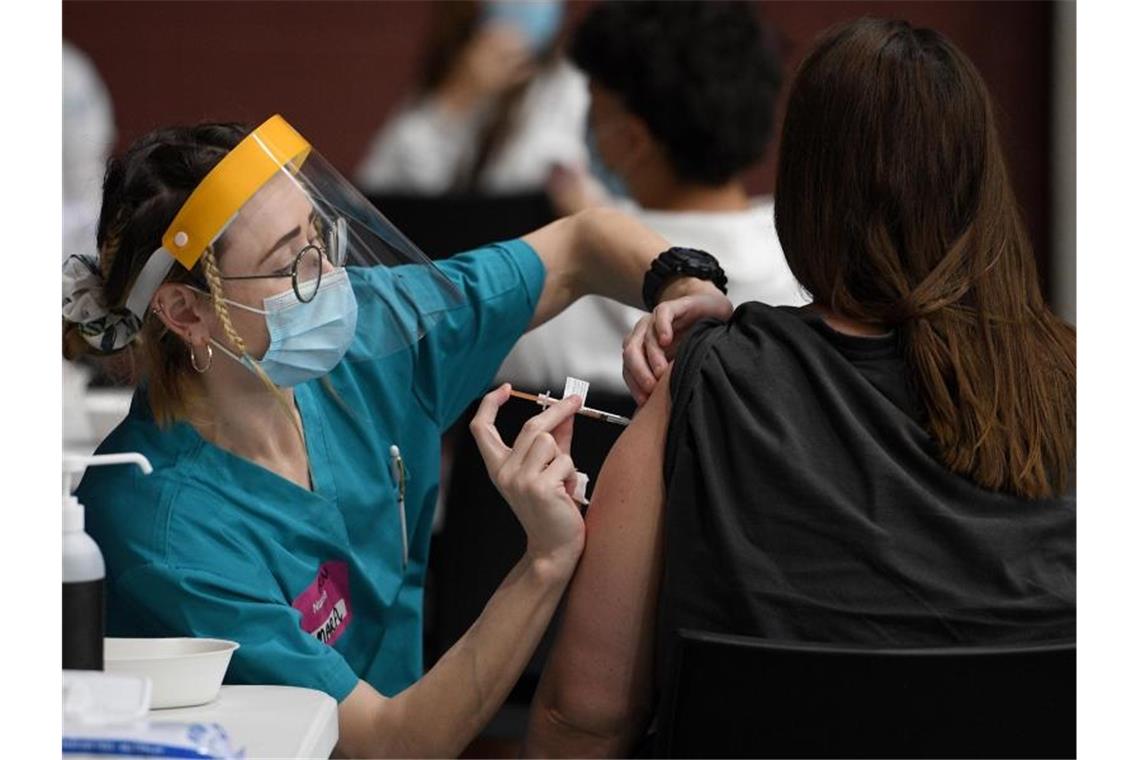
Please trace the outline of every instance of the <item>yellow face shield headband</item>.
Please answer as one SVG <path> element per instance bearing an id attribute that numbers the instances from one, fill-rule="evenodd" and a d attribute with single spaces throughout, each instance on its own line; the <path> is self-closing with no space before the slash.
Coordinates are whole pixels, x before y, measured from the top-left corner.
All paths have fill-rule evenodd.
<path id="1" fill-rule="evenodd" d="M 273 278 L 292 276 L 292 290 L 298 301 L 308 303 L 298 290 L 300 284 L 320 282 L 311 272 L 297 280 L 299 255 L 310 248 L 319 251 L 323 277 L 343 267 L 359 306 L 361 323 L 369 329 L 357 331 L 345 361 L 370 361 L 406 349 L 425 335 L 443 316 L 466 303 L 465 292 L 375 207 L 358 189 L 279 116 L 274 116 L 239 142 L 207 173 L 185 200 L 162 235 L 160 246 L 152 253 L 133 283 L 125 305 L 141 325 L 156 294 L 176 264 L 188 271 L 198 264 L 205 251 L 214 250 L 223 241 L 231 244 L 224 255 L 227 279 L 263 280 L 262 286 L 239 286 L 250 305 L 260 294 L 263 305 L 289 288 L 291 283 Z"/>
<path id="2" fill-rule="evenodd" d="M 230 151 L 206 176 L 187 199 L 163 235 L 162 246 L 152 254 L 137 277 L 126 300 L 125 307 L 142 320 L 152 297 L 176 261 L 189 271 L 195 266 L 208 246 L 220 236 L 242 208 L 276 173 L 284 170 L 295 175 L 311 151 L 311 145 L 279 115 L 274 115 L 259 126 Z"/>

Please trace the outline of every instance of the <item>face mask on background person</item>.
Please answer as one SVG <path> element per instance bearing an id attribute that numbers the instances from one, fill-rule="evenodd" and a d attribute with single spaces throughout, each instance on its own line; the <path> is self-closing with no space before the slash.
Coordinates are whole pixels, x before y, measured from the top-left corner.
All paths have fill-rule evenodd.
<path id="1" fill-rule="evenodd" d="M 589 168 L 591 173 L 605 188 L 608 194 L 614 199 L 618 199 L 631 197 L 628 187 L 623 178 L 607 166 L 598 147 L 598 133 L 587 120 L 585 142 L 589 159 Z"/>
<path id="2" fill-rule="evenodd" d="M 270 340 L 269 348 L 260 360 L 237 356 L 212 338 L 210 342 L 222 352 L 252 371 L 251 361 L 256 361 L 278 387 L 291 387 L 328 374 L 343 358 L 354 336 L 357 319 L 357 302 L 345 269 L 341 268 L 321 277 L 318 290 L 310 302 L 301 302 L 292 288 L 280 294 L 264 299 L 264 309 L 259 309 L 224 298 L 228 305 L 265 316 Z"/>
<path id="3" fill-rule="evenodd" d="M 532 53 L 538 53 L 548 46 L 554 39 L 561 25 L 563 11 L 562 2 L 544 0 L 521 2 L 514 0 L 498 0 L 485 3 L 483 15 L 486 22 L 499 22 L 509 24 L 523 34 Z"/>

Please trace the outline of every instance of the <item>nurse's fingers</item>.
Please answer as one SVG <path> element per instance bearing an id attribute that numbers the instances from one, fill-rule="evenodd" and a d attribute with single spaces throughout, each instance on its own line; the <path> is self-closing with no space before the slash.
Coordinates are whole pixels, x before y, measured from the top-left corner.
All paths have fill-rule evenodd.
<path id="1" fill-rule="evenodd" d="M 683 297 L 659 304 L 653 311 L 653 329 L 649 331 L 646 352 L 650 366 L 658 379 L 667 368 L 676 348 L 676 336 L 684 331 L 693 320 L 692 314 L 696 311 L 692 306 L 695 299 L 691 297 Z"/>
<path id="2" fill-rule="evenodd" d="M 543 474 L 550 481 L 561 484 L 566 488 L 568 495 L 572 496 L 576 482 L 576 476 L 577 470 L 571 457 L 565 454 L 561 454 L 549 463 Z"/>
<path id="3" fill-rule="evenodd" d="M 645 357 L 645 346 L 646 334 L 650 328 L 651 316 L 646 316 L 639 320 L 625 341 L 623 351 L 623 375 L 631 392 L 636 397 L 647 397 L 656 383 L 656 376 L 651 369 Z"/>
<path id="4" fill-rule="evenodd" d="M 565 420 L 572 418 L 581 407 L 582 403 L 581 397 L 572 395 L 553 404 L 544 411 L 528 420 L 522 427 L 521 431 L 514 441 L 514 447 L 524 453 L 528 451 L 534 439 L 541 433 L 549 433 Z"/>
<path id="5" fill-rule="evenodd" d="M 655 377 L 659 378 L 667 367 L 669 362 L 665 350 L 660 342 L 660 337 L 655 326 L 655 329 L 647 330 L 644 345 L 644 352 L 646 361 Z"/>
<path id="6" fill-rule="evenodd" d="M 571 454 L 571 447 L 574 423 L 576 417 L 573 415 L 568 418 L 557 425 L 552 432 L 555 441 L 559 449 L 562 453 Z"/>
<path id="7" fill-rule="evenodd" d="M 630 373 L 628 368 L 623 367 L 622 375 L 623 379 L 627 386 L 638 407 L 642 406 L 648 397 L 642 392 Z"/>
<path id="8" fill-rule="evenodd" d="M 513 454 L 522 457 L 520 469 L 523 474 L 530 476 L 536 476 L 543 472 L 549 463 L 561 454 L 553 436 L 549 433 L 541 433 L 533 439 L 529 449 L 524 451 L 516 442 Z"/>
<path id="9" fill-rule="evenodd" d="M 673 321 L 675 317 L 683 312 L 684 297 L 674 301 L 661 303 L 652 312 L 654 327 L 653 331 L 659 340 L 661 346 L 667 346 L 671 343 L 673 336 Z"/>
<path id="10" fill-rule="evenodd" d="M 495 425 L 498 410 L 510 396 L 510 385 L 506 383 L 493 391 L 485 395 L 469 425 L 470 429 L 489 472 L 492 476 L 499 471 L 511 453 L 511 449 L 505 445 Z"/>

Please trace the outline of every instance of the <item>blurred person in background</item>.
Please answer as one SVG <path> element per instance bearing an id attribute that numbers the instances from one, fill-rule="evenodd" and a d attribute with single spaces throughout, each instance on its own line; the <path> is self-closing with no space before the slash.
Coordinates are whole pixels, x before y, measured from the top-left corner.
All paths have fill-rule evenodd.
<path id="1" fill-rule="evenodd" d="M 96 231 L 99 213 L 103 175 L 115 140 L 114 116 L 109 92 L 89 57 L 65 39 L 63 43 L 63 92 L 62 115 L 63 137 L 62 168 L 62 254 L 64 259 L 73 254 L 89 254 L 96 252 Z M 83 454 L 91 453 L 97 443 L 96 432 L 88 415 L 86 390 L 92 375 L 91 369 L 77 362 L 64 361 L 62 365 L 63 378 L 64 446 Z"/>
<path id="2" fill-rule="evenodd" d="M 88 56 L 65 40 L 63 48 L 63 257 L 73 254 L 94 252 L 103 176 L 115 139 L 114 115 L 108 90 Z"/>
<path id="3" fill-rule="evenodd" d="M 781 74 L 779 61 L 755 15 L 754 4 L 742 2 L 607 2 L 595 7 L 574 34 L 569 57 L 589 78 L 590 103 L 587 140 L 593 173 L 609 191 L 610 200 L 676 245 L 713 253 L 727 276 L 728 294 L 734 303 L 755 300 L 772 305 L 801 305 L 807 301 L 786 263 L 775 232 L 771 197 L 749 197 L 743 174 L 760 159 L 771 138 Z M 586 379 L 599 391 L 625 396 L 621 358 L 622 342 L 645 312 L 598 298 L 584 298 L 539 330 L 524 336 L 502 365 L 500 377 L 533 388 L 560 387 L 567 374 Z M 566 213 L 600 201 L 587 174 L 567 166 L 552 177 L 551 192 Z M 699 265 L 699 254 L 681 254 L 673 266 Z"/>
<path id="4" fill-rule="evenodd" d="M 555 163 L 581 163 L 586 155 L 581 134 L 588 103 L 584 77 L 563 60 L 556 44 L 563 17 L 562 2 L 543 0 L 535 2 L 464 2 L 441 2 L 434 6 L 435 19 L 417 96 L 377 133 L 357 171 L 356 183 L 367 192 L 403 192 L 429 194 L 476 192 L 501 193 L 542 188 Z"/>
<path id="5" fill-rule="evenodd" d="M 670 645 L 677 629 L 853 646 L 932 647 L 1073 641 L 1076 635 L 1075 330 L 1050 312 L 1042 296 L 1034 256 L 1006 168 L 996 117 L 985 83 L 971 62 L 941 34 L 901 22 L 864 19 L 826 31 L 809 52 L 793 82 L 782 133 L 776 188 L 776 224 L 790 267 L 814 299 L 803 309 L 742 303 L 727 323 L 704 321 L 687 336 L 669 370 L 656 379 L 643 356 L 661 352 L 652 340 L 632 342 L 630 375 L 649 399 L 607 458 L 587 512 L 588 541 L 566 600 L 563 621 L 535 700 L 526 756 L 628 756 L 655 710 L 655 693 L 673 664 Z"/>

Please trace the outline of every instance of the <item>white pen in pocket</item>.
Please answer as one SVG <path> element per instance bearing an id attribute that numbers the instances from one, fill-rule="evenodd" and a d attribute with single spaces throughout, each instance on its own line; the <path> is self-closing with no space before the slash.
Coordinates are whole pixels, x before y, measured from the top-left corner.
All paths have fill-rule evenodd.
<path id="1" fill-rule="evenodd" d="M 409 547 L 405 503 L 406 481 L 406 473 L 403 460 L 397 445 L 393 444 L 390 448 L 390 453 L 392 476 L 398 487 L 398 507 L 400 520 L 403 555 L 403 567 L 406 571 L 409 555 Z"/>

